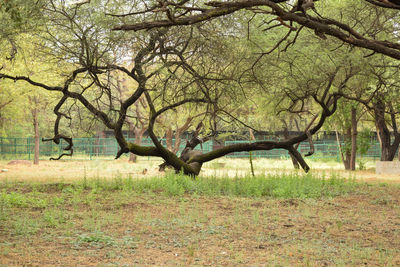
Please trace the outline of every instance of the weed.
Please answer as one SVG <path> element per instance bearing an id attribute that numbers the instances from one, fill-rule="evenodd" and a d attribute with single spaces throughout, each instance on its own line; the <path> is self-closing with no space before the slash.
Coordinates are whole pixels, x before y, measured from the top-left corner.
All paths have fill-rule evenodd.
<path id="1" fill-rule="evenodd" d="M 260 212 L 258 210 L 254 210 L 253 213 L 252 220 L 254 224 L 258 224 L 259 222 L 260 216 Z"/>
<path id="2" fill-rule="evenodd" d="M 7 243 L 0 243 L 0 256 L 7 256 L 10 252 L 11 243 L 9 243 L 5 242 Z"/>
<path id="3" fill-rule="evenodd" d="M 34 235 L 35 234 L 39 231 L 40 227 L 39 223 L 35 220 L 26 216 L 22 216 L 24 217 L 19 217 L 14 221 L 13 226 L 14 233 L 17 235 L 26 236 Z"/>
<path id="4" fill-rule="evenodd" d="M 7 219 L 8 217 L 8 211 L 9 205 L 8 201 L 5 196 L 6 195 L 4 192 L 0 194 L 0 221 L 3 221 Z"/>
<path id="5" fill-rule="evenodd" d="M 115 245 L 115 242 L 113 238 L 104 234 L 103 232 L 99 231 L 94 231 L 90 233 L 85 233 L 78 236 L 74 243 L 76 245 L 88 244 L 96 247 L 113 246 Z"/>
<path id="6" fill-rule="evenodd" d="M 67 220 L 64 211 L 60 210 L 46 209 L 43 214 L 43 219 L 46 224 L 46 226 L 52 228 L 56 228 L 65 223 L 66 223 Z"/>
<path id="7" fill-rule="evenodd" d="M 196 248 L 194 244 L 191 244 L 187 246 L 187 253 L 189 257 L 194 257 L 195 252 Z"/>
<path id="8" fill-rule="evenodd" d="M 131 236 L 124 236 L 122 239 L 123 245 L 126 249 L 127 248 L 131 250 L 134 250 L 138 248 L 137 241 L 138 243 L 138 239 Z"/>

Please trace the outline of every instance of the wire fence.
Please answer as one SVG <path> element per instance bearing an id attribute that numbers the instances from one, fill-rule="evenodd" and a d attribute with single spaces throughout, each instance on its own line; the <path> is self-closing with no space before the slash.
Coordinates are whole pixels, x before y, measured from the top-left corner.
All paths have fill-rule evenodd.
<path id="1" fill-rule="evenodd" d="M 119 146 L 115 138 L 73 138 L 73 157 L 65 157 L 62 159 L 72 159 L 76 160 L 81 159 L 96 159 L 100 158 L 107 159 L 114 159 L 119 149 Z M 25 159 L 29 160 L 34 158 L 34 147 L 35 145 L 34 138 L 4 138 L 0 137 L 0 159 Z M 40 157 L 44 159 L 52 157 L 57 157 L 63 153 L 63 149 L 69 145 L 64 140 L 60 140 L 60 144 L 56 144 L 53 142 L 44 142 L 40 141 L 39 147 Z M 203 153 L 212 151 L 212 141 L 209 141 L 197 147 L 196 150 L 202 150 Z M 141 145 L 146 146 L 154 146 L 150 138 L 143 138 Z M 186 140 L 182 140 L 181 144 L 180 144 L 178 153 L 180 153 L 184 148 L 186 144 Z M 127 138 L 127 142 L 134 142 L 135 138 Z M 166 147 L 166 139 L 161 139 L 162 144 Z M 124 153 L 123 157 L 127 157 L 129 155 Z M 175 139 L 171 145 L 175 146 Z"/>
<path id="2" fill-rule="evenodd" d="M 341 160 L 341 155 L 340 151 L 346 145 L 342 142 L 339 147 L 338 141 L 330 140 L 323 141 L 314 141 L 314 147 L 315 151 L 314 154 L 307 158 L 322 160 L 334 160 L 340 162 Z M 286 159 L 290 158 L 288 151 L 284 149 L 273 149 L 275 150 L 261 151 L 252 151 L 252 158 L 267 158 L 282 159 Z M 357 155 L 366 159 L 373 160 L 379 160 L 381 155 L 380 146 L 378 142 L 375 142 L 370 144 L 368 151 L 365 155 Z M 309 142 L 301 142 L 297 150 L 302 154 L 307 154 L 310 150 Z M 250 152 L 234 152 L 226 156 L 229 157 L 248 157 Z M 246 143 L 249 141 L 226 141 L 224 145 L 228 145 L 242 143 Z"/>
<path id="3" fill-rule="evenodd" d="M 107 159 L 113 159 L 119 150 L 118 144 L 114 138 L 74 138 L 74 154 L 72 159 L 76 160 L 81 159 L 96 159 L 100 158 Z M 33 159 L 34 153 L 34 138 L 0 138 L 0 159 Z M 324 141 L 314 141 L 315 153 L 309 158 L 313 159 L 332 160 L 340 161 L 341 159 L 339 146 L 337 142 L 332 140 L 326 140 Z M 60 144 L 55 144 L 52 142 L 40 142 L 40 158 L 44 159 L 57 156 L 63 153 L 63 148 L 69 145 L 65 141 L 61 140 Z M 255 158 L 262 158 L 285 159 L 289 158 L 288 150 L 280 149 L 275 149 L 266 151 L 253 151 L 251 155 Z M 378 141 L 370 144 L 369 150 L 361 157 L 373 160 L 380 160 L 380 147 Z M 220 144 L 216 144 L 212 141 L 209 141 L 196 148 L 204 153 L 212 151 L 214 146 L 220 146 Z M 250 156 L 248 152 L 237 152 L 226 155 L 226 157 L 233 158 L 241 158 Z M 299 145 L 298 151 L 305 155 L 310 150 L 308 142 L 304 142 Z M 150 138 L 143 138 L 142 143 L 143 146 L 152 146 L 153 144 Z M 239 141 L 226 141 L 224 145 L 244 143 L 249 141 Z M 182 151 L 186 144 L 186 140 L 182 140 L 179 148 L 178 155 Z M 166 139 L 160 140 L 165 147 L 166 145 Z M 127 142 L 134 142 L 134 139 L 127 138 Z M 70 157 L 65 157 L 65 159 L 70 159 Z M 345 145 L 342 143 L 342 147 Z"/>

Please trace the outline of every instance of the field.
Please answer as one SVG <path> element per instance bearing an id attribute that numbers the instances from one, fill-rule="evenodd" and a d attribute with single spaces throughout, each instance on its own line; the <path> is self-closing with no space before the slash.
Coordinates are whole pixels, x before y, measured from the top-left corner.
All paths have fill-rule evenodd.
<path id="1" fill-rule="evenodd" d="M 223 160 L 206 165 L 200 177 L 196 180 L 169 172 L 165 174 L 157 171 L 157 162 L 142 158 L 137 164 L 130 164 L 123 160 L 117 161 L 52 162 L 44 161 L 38 166 L 9 166 L 5 161 L 0 163 L 0 168 L 9 170 L 0 174 L 0 266 L 361 266 L 400 266 L 400 178 L 395 176 L 377 176 L 371 168 L 374 163 L 367 163 L 367 170 L 354 173 L 341 171 L 341 166 L 333 162 L 310 162 L 314 170 L 308 175 L 291 170 L 290 161 L 255 160 L 256 177 L 251 177 L 248 160 Z"/>

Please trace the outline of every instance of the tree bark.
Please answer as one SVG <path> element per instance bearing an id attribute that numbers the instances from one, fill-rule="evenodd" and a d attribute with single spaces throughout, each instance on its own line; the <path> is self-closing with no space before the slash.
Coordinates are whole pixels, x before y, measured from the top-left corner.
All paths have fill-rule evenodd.
<path id="1" fill-rule="evenodd" d="M 172 146 L 173 140 L 173 132 L 171 127 L 169 126 L 167 130 L 166 131 L 165 136 L 167 149 L 170 151 L 173 151 L 173 144 Z"/>
<path id="2" fill-rule="evenodd" d="M 356 162 L 357 144 L 357 133 L 358 135 L 357 128 L 357 117 L 356 119 L 357 112 L 356 108 L 352 107 L 351 114 L 352 131 L 351 146 L 350 168 L 350 169 L 354 171 L 356 168 Z"/>
<path id="3" fill-rule="evenodd" d="M 33 113 L 33 117 L 34 135 L 35 144 L 34 147 L 34 164 L 37 165 L 39 164 L 39 155 L 40 151 L 39 147 L 40 141 L 39 130 L 38 113 L 39 113 L 38 108 L 34 108 Z"/>
<path id="4" fill-rule="evenodd" d="M 175 133 L 175 144 L 173 150 L 171 150 L 172 152 L 176 154 L 179 150 L 181 142 L 181 136 L 184 132 L 188 130 L 191 125 L 191 123 L 193 119 L 192 117 L 188 117 L 185 123 L 182 127 L 178 128 L 177 129 Z"/>
<path id="5" fill-rule="evenodd" d="M 252 151 L 249 151 L 249 159 L 251 171 L 252 176 L 255 177 L 253 162 L 253 160 Z M 256 139 L 255 137 L 252 129 L 249 129 L 249 132 L 250 140 L 255 141 Z"/>
<path id="6" fill-rule="evenodd" d="M 400 136 L 397 130 L 394 126 L 394 135 L 395 139 L 391 143 L 391 134 L 389 130 L 385 119 L 386 105 L 384 101 L 378 96 L 378 99 L 373 105 L 374 114 L 375 118 L 375 122 L 381 148 L 381 161 L 393 161 L 398 147 L 400 142 Z"/>
<path id="7" fill-rule="evenodd" d="M 134 134 L 134 138 L 135 138 L 134 144 L 138 145 L 139 146 L 141 145 L 144 133 L 145 132 L 147 128 L 138 129 L 137 127 L 130 127 L 130 128 Z M 130 153 L 129 160 L 129 162 L 136 163 L 137 161 L 137 155 L 133 153 Z"/>
<path id="8" fill-rule="evenodd" d="M 289 155 L 292 161 L 293 166 L 295 169 L 299 169 L 300 168 L 299 164 L 297 160 L 292 153 L 289 152 Z M 284 130 L 284 137 L 286 140 L 290 139 L 289 132 L 287 127 L 285 127 Z"/>
<path id="9" fill-rule="evenodd" d="M 341 157 L 343 163 L 345 160 L 342 147 L 340 140 L 339 135 L 337 130 L 335 130 L 337 143 L 338 145 L 339 153 Z"/>
<path id="10" fill-rule="evenodd" d="M 346 146 L 344 147 L 346 148 L 345 150 L 344 164 L 345 170 L 350 170 L 351 168 L 350 162 L 351 154 L 351 150 Z M 345 143 L 347 143 L 351 140 L 352 136 L 352 134 L 351 130 L 352 130 L 351 126 L 346 129 L 346 132 L 344 136 L 345 138 Z"/>
<path id="11" fill-rule="evenodd" d="M 128 138 L 132 138 L 133 136 L 133 135 L 135 128 L 133 124 L 134 123 L 128 123 L 129 127 L 128 136 Z M 129 162 L 136 163 L 137 159 L 137 156 L 135 154 L 131 153 L 130 152 L 129 158 Z M 135 144 L 136 142 L 136 137 L 135 139 Z"/>

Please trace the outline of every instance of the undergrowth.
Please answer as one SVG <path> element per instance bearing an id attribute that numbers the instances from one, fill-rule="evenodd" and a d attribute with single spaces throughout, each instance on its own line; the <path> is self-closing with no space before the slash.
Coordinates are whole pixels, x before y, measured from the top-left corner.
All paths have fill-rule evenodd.
<path id="1" fill-rule="evenodd" d="M 90 191 L 93 193 L 101 191 L 119 191 L 131 192 L 139 194 L 151 193 L 164 194 L 170 196 L 181 196 L 186 194 L 206 196 L 264 197 L 281 198 L 311 198 L 332 197 L 347 193 L 352 191 L 356 188 L 357 184 L 353 178 L 346 179 L 333 175 L 328 178 L 323 178 L 312 175 L 313 174 L 301 175 L 296 173 L 281 175 L 273 175 L 250 177 L 230 178 L 208 177 L 199 177 L 195 179 L 184 175 L 171 173 L 164 177 L 140 178 L 139 179 L 118 177 L 111 179 L 100 178 L 86 179 L 73 183 L 43 184 L 24 184 L 23 187 L 29 187 L 32 192 L 59 191 L 66 194 L 75 194 L 85 191 Z M 34 198 L 28 200 L 16 192 L 5 193 L 6 188 L 16 188 L 9 182 L 3 184 L 3 193 L 0 193 L 0 202 L 10 202 L 20 206 L 34 205 L 39 207 L 46 204 Z"/>

